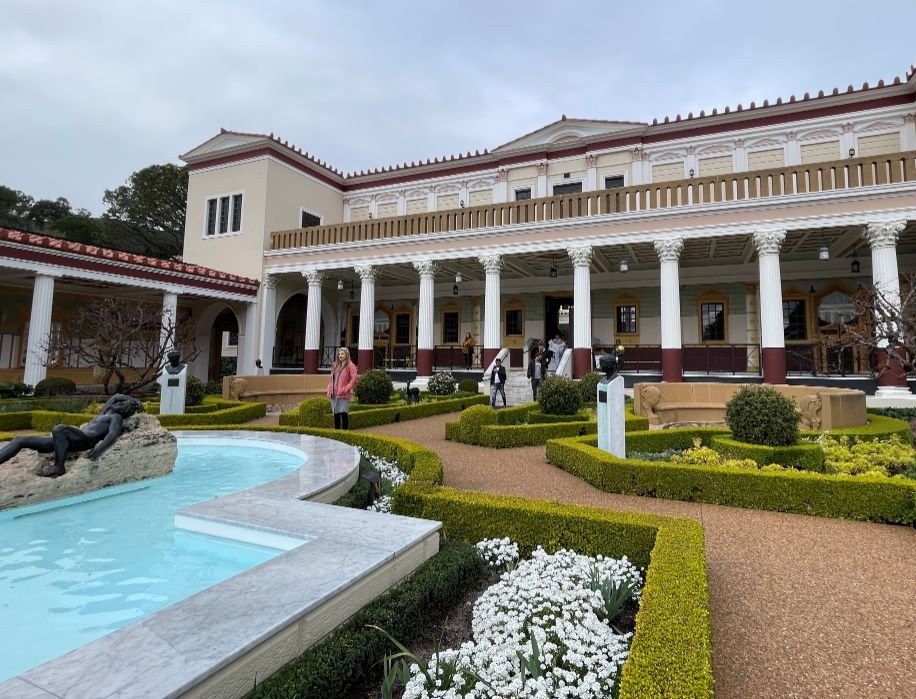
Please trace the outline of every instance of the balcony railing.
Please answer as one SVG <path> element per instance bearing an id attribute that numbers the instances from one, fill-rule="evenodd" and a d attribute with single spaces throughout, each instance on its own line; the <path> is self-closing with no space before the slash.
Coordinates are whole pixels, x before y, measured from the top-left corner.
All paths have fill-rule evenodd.
<path id="1" fill-rule="evenodd" d="M 769 197 L 852 189 L 863 187 L 916 181 L 916 151 L 842 160 L 681 180 L 441 211 L 271 232 L 271 251 L 361 241 L 366 241 L 522 224 L 547 222 L 602 215 L 657 210 L 704 204 L 765 199 Z"/>

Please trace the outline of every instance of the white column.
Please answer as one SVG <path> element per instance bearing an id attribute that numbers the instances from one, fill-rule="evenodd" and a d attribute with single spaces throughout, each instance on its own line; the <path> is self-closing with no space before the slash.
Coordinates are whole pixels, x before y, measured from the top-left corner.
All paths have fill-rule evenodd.
<path id="1" fill-rule="evenodd" d="M 592 154 L 586 155 L 586 176 L 583 191 L 595 191 L 599 189 L 597 175 L 597 156 Z"/>
<path id="2" fill-rule="evenodd" d="M 784 329 L 779 252 L 786 235 L 786 230 L 757 231 L 753 235 L 753 241 L 758 253 L 759 272 L 760 326 L 764 379 L 766 383 L 785 383 Z M 781 370 L 778 359 L 768 359 L 768 356 L 778 354 L 772 350 L 782 351 Z"/>
<path id="3" fill-rule="evenodd" d="M 470 207 L 469 196 L 468 182 L 464 181 L 460 183 L 459 196 L 459 206 L 460 202 L 464 202 L 465 207 Z"/>
<path id="4" fill-rule="evenodd" d="M 258 306 L 257 302 L 247 302 L 245 306 L 245 333 L 239 339 L 240 356 L 237 361 L 237 375 L 253 375 L 257 373 L 256 363 L 257 355 L 257 334 Z"/>
<path id="5" fill-rule="evenodd" d="M 793 131 L 789 131 L 785 151 L 786 165 L 791 166 L 800 164 L 800 146 L 796 138 L 796 133 Z"/>
<path id="6" fill-rule="evenodd" d="M 899 276 L 896 248 L 897 240 L 907 224 L 906 220 L 866 224 L 865 236 L 871 248 L 873 286 L 879 297 L 881 307 L 893 313 L 901 308 Z M 879 387 L 875 395 L 880 398 L 911 396 L 905 376 L 897 363 L 888 363 L 889 367 L 897 367 L 897 372 L 890 368 L 879 373 Z M 875 327 L 880 349 L 887 349 L 890 344 L 889 338 L 894 337 L 899 331 L 899 327 Z"/>
<path id="7" fill-rule="evenodd" d="M 48 375 L 45 361 L 48 355 L 51 325 L 55 278 L 51 275 L 38 273 L 35 277 L 27 345 L 26 361 L 24 371 L 23 383 L 34 386 Z"/>
<path id="8" fill-rule="evenodd" d="M 358 266 L 354 268 L 361 280 L 360 303 L 360 314 L 358 348 L 359 352 L 374 351 L 374 328 L 375 282 L 377 275 L 377 268 L 370 265 Z"/>
<path id="9" fill-rule="evenodd" d="M 433 212 L 437 210 L 437 202 L 435 188 L 430 188 L 427 194 L 427 212 Z"/>
<path id="10" fill-rule="evenodd" d="M 905 115 L 904 120 L 904 127 L 901 136 L 901 146 L 903 151 L 907 151 L 916 150 L 916 113 L 910 113 Z"/>
<path id="11" fill-rule="evenodd" d="M 322 286 L 325 276 L 323 272 L 315 269 L 309 269 L 302 272 L 302 276 L 307 280 L 308 287 L 306 317 L 304 350 L 320 350 L 321 305 L 322 299 Z"/>
<path id="12" fill-rule="evenodd" d="M 372 195 L 369 200 L 369 214 L 371 218 L 378 218 L 378 203 L 376 195 Z"/>
<path id="13" fill-rule="evenodd" d="M 273 352 L 276 334 L 276 291 L 279 280 L 278 276 L 274 274 L 266 274 L 262 283 L 261 294 L 260 351 L 260 357 L 265 374 L 269 374 L 272 367 Z"/>
<path id="14" fill-rule="evenodd" d="M 406 190 L 399 190 L 397 194 L 398 194 L 397 207 L 397 214 L 400 216 L 406 215 Z"/>
<path id="15" fill-rule="evenodd" d="M 660 260 L 661 338 L 661 345 L 663 349 L 681 349 L 682 344 L 681 321 L 681 309 L 679 291 L 679 257 L 683 248 L 683 241 L 680 237 L 663 240 L 655 241 L 654 246 Z"/>
<path id="16" fill-rule="evenodd" d="M 478 260 L 485 270 L 485 308 L 483 348 L 488 351 L 488 358 L 494 352 L 498 352 L 501 347 L 501 299 L 500 276 L 503 263 L 501 256 L 497 255 L 481 256 Z"/>
<path id="17" fill-rule="evenodd" d="M 493 191 L 493 203 L 504 203 L 509 201 L 508 192 L 508 170 L 505 168 L 499 168 L 497 172 L 495 185 Z"/>
<path id="18" fill-rule="evenodd" d="M 573 339 L 573 377 L 579 378 L 590 372 L 593 367 L 592 363 L 591 304 L 590 269 L 593 249 L 589 246 L 580 246 L 566 249 L 572 261 L 574 270 Z"/>
<path id="19" fill-rule="evenodd" d="M 172 349 L 177 343 L 176 331 L 177 317 L 177 309 L 178 295 L 177 291 L 169 290 L 163 293 L 162 304 L 162 314 L 160 334 L 160 347 L 162 347 L 168 342 L 170 346 L 164 348 L 166 352 Z"/>
<path id="20" fill-rule="evenodd" d="M 343 199 L 343 222 L 346 223 L 350 222 L 351 218 L 350 201 L 349 199 Z"/>
<path id="21" fill-rule="evenodd" d="M 549 196 L 547 178 L 548 164 L 545 160 L 537 164 L 537 188 L 536 197 L 540 198 Z"/>
<path id="22" fill-rule="evenodd" d="M 744 172 L 748 170 L 748 163 L 747 152 L 743 138 L 735 140 L 735 150 L 733 154 L 733 168 L 734 172 Z"/>
<path id="23" fill-rule="evenodd" d="M 413 264 L 420 276 L 418 315 L 417 374 L 418 378 L 432 375 L 432 353 L 434 346 L 434 308 L 435 298 L 434 285 L 435 275 L 438 270 L 438 266 L 432 259 L 416 260 Z"/>

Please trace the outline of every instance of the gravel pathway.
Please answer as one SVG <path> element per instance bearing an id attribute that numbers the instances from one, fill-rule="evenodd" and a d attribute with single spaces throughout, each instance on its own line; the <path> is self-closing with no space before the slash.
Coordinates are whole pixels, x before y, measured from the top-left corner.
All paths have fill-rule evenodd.
<path id="1" fill-rule="evenodd" d="M 414 440 L 436 451 L 443 459 L 447 486 L 554 500 L 615 509 L 694 518 L 704 523 L 712 616 L 716 694 L 719 699 L 786 698 L 873 698 L 890 699 L 916 697 L 916 533 L 912 528 L 829 519 L 603 493 L 575 477 L 546 463 L 543 447 L 494 450 L 444 441 L 444 423 L 457 418 L 453 414 L 366 429 L 373 432 Z"/>

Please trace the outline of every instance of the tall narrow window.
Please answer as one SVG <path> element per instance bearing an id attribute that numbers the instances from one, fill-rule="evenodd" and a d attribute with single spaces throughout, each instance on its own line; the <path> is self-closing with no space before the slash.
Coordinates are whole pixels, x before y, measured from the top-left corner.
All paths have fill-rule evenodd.
<path id="1" fill-rule="evenodd" d="M 523 333 L 523 313 L 522 309 L 507 309 L 505 312 L 505 334 L 508 336 L 521 336 Z"/>
<path id="2" fill-rule="evenodd" d="M 723 342 L 725 339 L 725 308 L 724 303 L 719 302 L 701 303 L 701 316 L 702 338 L 703 342 Z"/>
<path id="3" fill-rule="evenodd" d="M 207 199 L 205 215 L 206 219 L 204 233 L 206 237 L 241 232 L 243 217 L 243 193 L 217 195 Z"/>
<path id="4" fill-rule="evenodd" d="M 443 344 L 455 344 L 459 342 L 459 311 L 448 311 L 443 313 Z"/>
<path id="5" fill-rule="evenodd" d="M 228 232 L 229 226 L 229 212 L 230 196 L 225 196 L 219 198 L 219 206 L 220 210 L 219 215 L 219 233 L 224 234 Z"/>
<path id="6" fill-rule="evenodd" d="M 242 222 L 242 194 L 236 194 L 232 196 L 232 223 L 231 228 L 232 232 L 238 232 L 241 230 Z"/>
<path id="7" fill-rule="evenodd" d="M 637 306 L 633 305 L 620 305 L 616 307 L 616 334 L 633 334 L 637 333 Z"/>
<path id="8" fill-rule="evenodd" d="M 410 323 L 411 317 L 409 313 L 398 313 L 395 317 L 395 344 L 410 344 Z"/>
<path id="9" fill-rule="evenodd" d="M 806 304 L 804 300 L 797 299 L 783 300 L 783 314 L 784 336 L 784 340 L 807 340 Z"/>
<path id="10" fill-rule="evenodd" d="M 214 198 L 207 201 L 207 222 L 206 235 L 210 236 L 215 235 L 216 231 L 218 202 L 216 198 Z"/>

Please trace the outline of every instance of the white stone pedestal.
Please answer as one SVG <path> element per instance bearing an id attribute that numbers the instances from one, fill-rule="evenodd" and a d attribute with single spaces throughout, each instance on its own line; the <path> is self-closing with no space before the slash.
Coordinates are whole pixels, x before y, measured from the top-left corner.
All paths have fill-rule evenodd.
<path id="1" fill-rule="evenodd" d="M 620 375 L 609 381 L 603 380 L 598 384 L 597 393 L 598 448 L 621 458 L 626 458 L 624 380 Z"/>
<path id="2" fill-rule="evenodd" d="M 164 370 L 157 380 L 161 387 L 160 392 L 160 407 L 159 414 L 185 414 L 186 389 L 187 383 L 187 369 L 185 365 L 178 374 L 171 374 Z"/>

